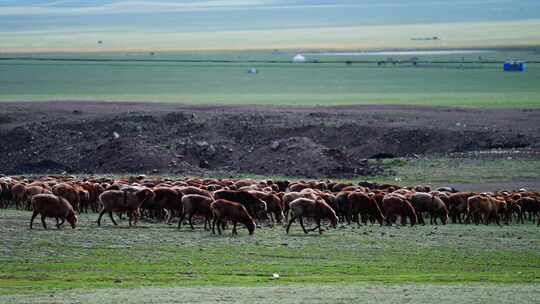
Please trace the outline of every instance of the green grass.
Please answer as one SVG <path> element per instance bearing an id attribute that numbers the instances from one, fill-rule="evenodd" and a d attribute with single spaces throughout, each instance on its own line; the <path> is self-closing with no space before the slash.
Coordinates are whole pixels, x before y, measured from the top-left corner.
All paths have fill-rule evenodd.
<path id="1" fill-rule="evenodd" d="M 82 215 L 80 228 L 71 229 L 43 231 L 37 220 L 34 231 L 27 230 L 30 213 L 21 211 L 0 210 L 0 232 L 2 239 L 0 262 L 0 295 L 50 292 L 76 288 L 89 289 L 104 288 L 225 286 L 262 286 L 292 284 L 322 284 L 384 283 L 401 284 L 409 283 L 430 284 L 486 283 L 509 284 L 540 283 L 540 242 L 538 227 L 532 224 L 514 225 L 505 227 L 454 225 L 405 228 L 372 226 L 331 229 L 321 236 L 316 234 L 304 235 L 297 225 L 292 226 L 291 235 L 286 235 L 282 227 L 258 229 L 252 238 L 242 229 L 238 237 L 231 237 L 228 230 L 224 236 L 214 236 L 200 228 L 194 231 L 184 228 L 178 232 L 175 227 L 162 224 L 143 223 L 137 228 L 128 229 L 123 221 L 120 228 L 113 228 L 107 219 L 101 229 L 95 224 L 96 214 Z M 280 273 L 281 279 L 271 280 L 272 273 Z"/>
<path id="2" fill-rule="evenodd" d="M 540 169 L 540 159 L 483 159 L 465 158 L 461 159 L 444 157 L 437 157 L 432 157 L 417 159 L 390 159 L 381 161 L 384 167 L 395 172 L 395 175 L 391 176 L 374 177 L 373 180 L 383 182 L 394 182 L 399 181 L 399 184 L 407 185 L 411 185 L 423 183 L 446 184 L 452 183 L 469 184 L 504 182 L 518 182 L 523 181 L 538 180 Z M 377 163 L 377 161 L 372 161 L 372 163 Z"/>
<path id="3" fill-rule="evenodd" d="M 136 62 L 54 62 L 0 61 L 0 82 L 2 86 L 0 101 L 91 100 L 118 101 L 154 101 L 193 104 L 236 104 L 290 106 L 324 106 L 370 104 L 392 104 L 502 108 L 535 108 L 540 106 L 540 89 L 537 84 L 540 77 L 540 69 L 537 64 L 530 64 L 526 73 L 504 73 L 500 65 L 487 64 L 470 69 L 458 69 L 455 65 L 449 68 L 379 67 L 374 64 L 360 64 L 349 66 L 342 64 L 235 64 Z M 493 52 L 492 58 L 527 58 L 538 55 L 531 50 L 522 52 L 510 51 Z M 273 59 L 272 54 L 262 52 L 258 55 L 249 53 L 250 58 Z M 261 72 L 255 76 L 247 74 L 247 70 L 255 65 Z M 211 58 L 232 57 L 231 53 L 215 53 Z M 456 54 L 435 59 L 455 60 Z M 169 55 L 173 58 L 183 58 L 187 55 Z M 325 58 L 321 56 L 321 60 L 337 60 Z M 378 57 L 360 59 L 374 60 Z"/>

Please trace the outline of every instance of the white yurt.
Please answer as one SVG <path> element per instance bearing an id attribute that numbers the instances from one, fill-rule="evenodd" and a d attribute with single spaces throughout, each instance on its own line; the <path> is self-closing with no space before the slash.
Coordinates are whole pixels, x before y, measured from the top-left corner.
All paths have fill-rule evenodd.
<path id="1" fill-rule="evenodd" d="M 301 54 L 298 54 L 293 57 L 293 62 L 297 63 L 301 63 L 306 62 L 306 58 Z"/>

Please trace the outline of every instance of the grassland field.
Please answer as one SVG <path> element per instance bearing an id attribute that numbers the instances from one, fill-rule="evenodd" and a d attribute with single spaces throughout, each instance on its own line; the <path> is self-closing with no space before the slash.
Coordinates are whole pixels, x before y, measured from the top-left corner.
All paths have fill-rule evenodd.
<path id="1" fill-rule="evenodd" d="M 90 100 L 95 101 L 155 101 L 194 104 L 250 104 L 284 106 L 319 106 L 370 104 L 400 104 L 499 108 L 534 108 L 540 106 L 540 67 L 532 62 L 525 73 L 503 73 L 501 64 L 476 63 L 460 64 L 394 65 L 326 63 L 322 64 L 216 63 L 157 62 L 152 60 L 204 60 L 211 59 L 240 60 L 290 60 L 295 53 L 247 52 L 215 52 L 196 55 L 187 53 L 166 53 L 153 56 L 136 53 L 123 56 L 119 54 L 58 54 L 32 55 L 43 59 L 59 57 L 78 59 L 130 59 L 147 60 L 142 62 L 113 62 L 0 60 L 0 101 Z M 506 51 L 502 50 L 476 54 L 418 55 L 418 60 L 469 60 L 478 61 L 481 56 L 483 61 L 514 59 L 535 60 L 539 58 L 536 49 Z M 396 60 L 409 60 L 413 55 L 329 56 L 322 53 L 307 55 L 307 59 L 323 62 L 354 60 L 386 60 L 389 56 Z M 255 75 L 246 73 L 252 67 L 257 68 L 259 73 Z"/>
<path id="2" fill-rule="evenodd" d="M 503 300 L 530 301 L 538 297 L 540 278 L 540 241 L 538 227 L 532 223 L 499 227 L 451 224 L 444 226 L 391 227 L 343 225 L 320 234 L 304 235 L 298 225 L 293 225 L 290 235 L 286 235 L 283 226 L 258 228 L 254 236 L 249 236 L 243 228 L 237 237 L 231 237 L 228 230 L 223 236 L 214 236 L 197 224 L 195 232 L 185 226 L 178 231 L 176 225 L 142 222 L 137 228 L 128 228 L 125 220 L 116 228 L 107 219 L 101 228 L 96 227 L 97 214 L 81 214 L 79 228 L 44 231 L 37 220 L 34 230 L 28 230 L 29 212 L 5 209 L 0 211 L 0 232 L 2 239 L 0 262 L 0 301 L 4 303 L 31 303 L 92 302 L 109 303 L 122 298 L 135 303 L 149 303 L 156 299 L 180 302 L 196 299 L 201 302 L 222 301 L 248 301 L 274 295 L 286 302 L 304 298 L 308 302 L 347 302 L 380 298 L 382 302 L 410 297 L 415 302 L 426 302 L 436 294 L 447 300 L 482 301 L 499 302 Z M 329 291 L 324 293 L 313 293 L 314 288 Z M 280 279 L 272 279 L 274 272 L 280 275 Z"/>

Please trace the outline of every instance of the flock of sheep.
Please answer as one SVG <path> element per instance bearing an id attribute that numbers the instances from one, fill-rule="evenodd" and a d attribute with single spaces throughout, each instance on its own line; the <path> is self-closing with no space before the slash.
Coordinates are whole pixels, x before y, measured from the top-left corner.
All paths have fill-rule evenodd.
<path id="1" fill-rule="evenodd" d="M 401 225 L 425 224 L 424 217 L 429 216 L 430 224 L 447 224 L 450 219 L 454 223 L 503 223 L 534 221 L 540 226 L 540 193 L 524 190 L 487 193 L 460 192 L 452 188 L 440 188 L 433 191 L 430 186 L 402 187 L 386 184 L 381 185 L 364 182 L 357 184 L 326 181 L 280 181 L 244 179 L 212 179 L 186 178 L 178 180 L 142 176 L 118 179 L 102 178 L 87 178 L 79 179 L 68 176 L 44 176 L 33 180 L 22 177 L 4 177 L 0 179 L 0 208 L 12 207 L 32 211 L 30 226 L 32 230 L 34 219 L 40 214 L 43 227 L 47 229 L 45 218 L 56 218 L 56 225 L 59 230 L 66 220 L 75 229 L 79 212 L 99 212 L 97 223 L 101 226 L 102 218 L 106 213 L 114 225 L 118 225 L 113 214 L 127 214 L 130 225 L 136 225 L 141 217 L 164 221 L 170 224 L 178 216 L 178 228 L 187 220 L 193 230 L 193 217 L 204 218 L 204 228 L 221 233 L 231 222 L 233 235 L 237 233 L 236 227 L 237 223 L 243 224 L 251 235 L 262 222 L 285 224 L 287 234 L 292 224 L 297 220 L 305 233 L 304 219 L 311 219 L 319 233 L 323 232 L 322 221 L 326 219 L 333 228 L 340 222 L 363 224 L 374 223 L 392 225 L 399 217 Z"/>

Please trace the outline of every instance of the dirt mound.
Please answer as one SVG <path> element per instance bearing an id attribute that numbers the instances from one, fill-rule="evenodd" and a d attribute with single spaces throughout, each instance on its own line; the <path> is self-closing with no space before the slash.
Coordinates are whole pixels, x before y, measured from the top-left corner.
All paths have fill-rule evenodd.
<path id="1" fill-rule="evenodd" d="M 261 146 L 242 157 L 239 167 L 239 171 L 252 172 L 258 174 L 267 175 L 304 176 L 309 178 L 324 176 L 332 177 L 339 176 L 372 175 L 383 173 L 381 167 L 368 166 L 366 161 L 356 163 L 341 150 L 334 148 L 329 148 L 323 144 L 317 143 L 312 139 L 307 137 L 291 137 L 286 139 L 272 141 L 270 145 Z"/>
<path id="2" fill-rule="evenodd" d="M 89 103 L 51 102 L 47 103 L 2 103 L 0 109 L 2 114 L 0 126 L 0 173 L 8 174 L 77 172 L 86 173 L 146 173 L 153 172 L 188 175 L 255 173 L 253 174 L 316 177 L 348 177 L 383 174 L 382 168 L 371 165 L 365 159 L 492 149 L 533 146 L 540 142 L 540 110 L 490 110 L 384 106 L 369 106 L 326 108 L 203 107 L 142 103 Z"/>

